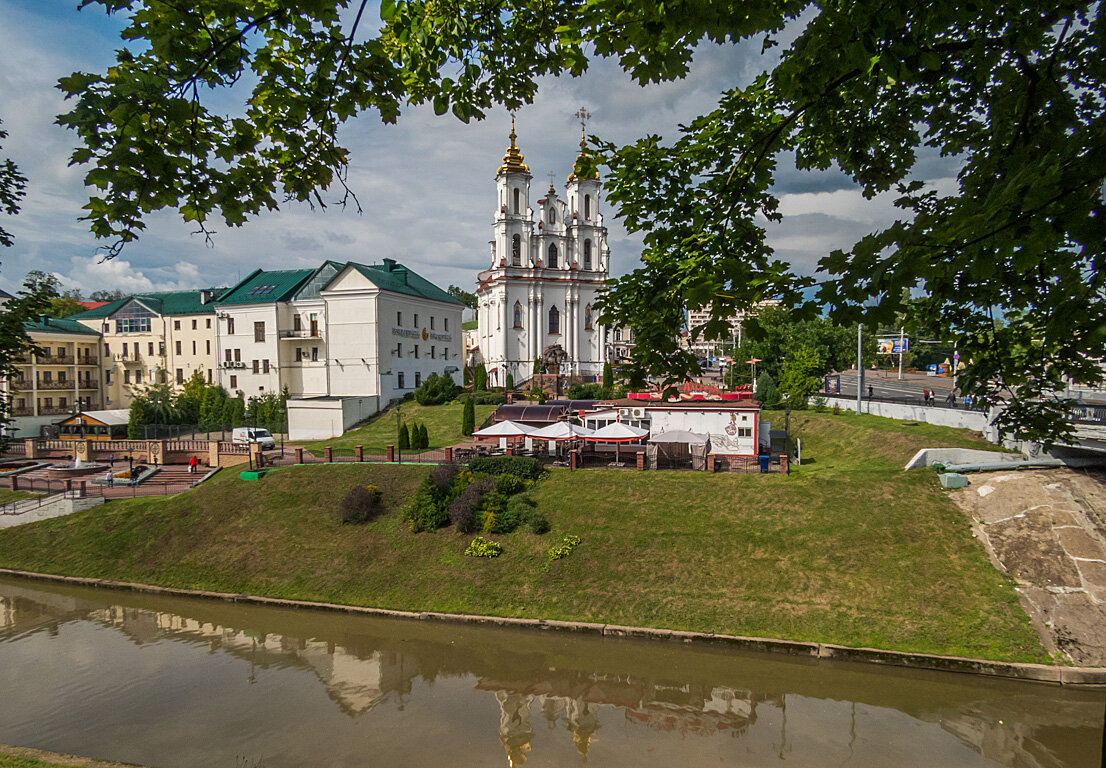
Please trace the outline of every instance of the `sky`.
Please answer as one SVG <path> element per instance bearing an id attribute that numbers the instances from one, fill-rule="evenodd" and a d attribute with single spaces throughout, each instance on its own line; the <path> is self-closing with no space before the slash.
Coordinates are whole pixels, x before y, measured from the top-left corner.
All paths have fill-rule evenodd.
<path id="1" fill-rule="evenodd" d="M 496 197 L 494 175 L 509 142 L 510 116 L 502 109 L 490 113 L 486 120 L 466 125 L 451 116 L 435 116 L 429 107 L 408 108 L 394 126 L 369 113 L 348 123 L 340 136 L 351 151 L 350 183 L 364 210 L 333 205 L 324 210 L 291 203 L 275 213 L 264 213 L 235 229 L 212 221 L 213 239 L 209 244 L 171 210 L 148 217 L 146 232 L 113 260 L 104 262 L 86 223 L 78 220 L 89 195 L 82 183 L 84 168 L 67 166 L 78 137 L 53 122 L 68 106 L 55 86 L 58 79 L 75 71 L 101 71 L 113 63 L 123 21 L 93 6 L 77 11 L 77 0 L 0 0 L 0 119 L 8 132 L 0 156 L 13 159 L 30 181 L 20 215 L 4 218 L 3 226 L 15 236 L 15 246 L 0 250 L 0 288 L 14 293 L 29 270 L 40 269 L 55 274 L 65 289 L 143 291 L 230 285 L 256 268 L 287 269 L 318 266 L 324 259 L 378 263 L 385 257 L 395 258 L 444 288 L 451 283 L 474 291 L 476 273 L 487 267 Z M 587 133 L 624 144 L 650 132 L 674 139 L 678 125 L 714 107 L 723 89 L 744 85 L 770 63 L 760 56 L 759 46 L 702 46 L 688 77 L 680 81 L 641 88 L 610 61 L 594 60 L 584 77 L 543 78 L 535 103 L 518 111 L 518 143 L 534 176 L 531 203 L 535 206 L 552 173 L 561 193 L 579 148 L 580 126 L 574 115 L 581 106 L 592 114 Z M 801 274 L 812 274 L 818 258 L 896 220 L 888 195 L 867 202 L 840 171 L 799 172 L 784 158 L 777 178 L 784 222 L 769 227 L 769 244 Z M 612 277 L 626 274 L 640 264 L 641 237 L 627 233 L 611 210 L 600 207 L 608 227 Z M 951 183 L 952 165 L 938 158 L 922 159 L 918 175 L 943 186 Z"/>

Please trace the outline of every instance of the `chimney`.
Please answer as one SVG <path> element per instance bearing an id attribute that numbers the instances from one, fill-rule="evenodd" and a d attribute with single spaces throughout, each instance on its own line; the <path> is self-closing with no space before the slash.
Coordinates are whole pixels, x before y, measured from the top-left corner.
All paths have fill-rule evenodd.
<path id="1" fill-rule="evenodd" d="M 200 289 L 200 302 L 202 306 L 212 301 L 214 297 L 214 289 Z"/>
<path id="2" fill-rule="evenodd" d="M 389 272 L 395 271 L 397 263 L 394 259 L 388 258 L 384 258 L 383 261 L 385 270 Z"/>

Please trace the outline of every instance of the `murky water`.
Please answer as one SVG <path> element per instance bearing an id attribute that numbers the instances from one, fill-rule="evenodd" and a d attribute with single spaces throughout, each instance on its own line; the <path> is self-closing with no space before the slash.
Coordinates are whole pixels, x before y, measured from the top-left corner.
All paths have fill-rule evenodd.
<path id="1" fill-rule="evenodd" d="M 157 766 L 248 768 L 294 766 L 726 766 L 984 766 L 1088 768 L 1101 765 L 1104 694 L 949 674 L 897 671 L 839 663 L 819 663 L 676 645 L 259 608 L 0 580 L 0 742 Z"/>

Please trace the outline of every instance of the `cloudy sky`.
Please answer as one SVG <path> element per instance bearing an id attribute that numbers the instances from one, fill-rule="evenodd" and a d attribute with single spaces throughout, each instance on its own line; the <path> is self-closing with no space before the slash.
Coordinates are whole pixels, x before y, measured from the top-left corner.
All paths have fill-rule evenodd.
<path id="1" fill-rule="evenodd" d="M 394 126 L 384 125 L 372 114 L 347 124 L 342 137 L 353 153 L 350 180 L 365 212 L 333 206 L 324 211 L 296 205 L 253 219 L 240 229 L 215 226 L 214 244 L 207 244 L 172 212 L 150 217 L 146 234 L 116 259 L 105 263 L 97 256 L 98 243 L 78 219 L 87 197 L 80 168 L 66 166 L 76 136 L 53 124 L 55 115 L 68 110 L 55 86 L 57 79 L 76 70 L 101 71 L 112 63 L 122 19 L 106 16 L 98 6 L 76 11 L 77 0 L 0 0 L 0 118 L 9 134 L 0 155 L 13 158 L 30 181 L 21 214 L 3 222 L 17 242 L 0 253 L 0 288 L 13 292 L 29 269 L 42 269 L 56 274 L 66 288 L 80 288 L 85 295 L 97 289 L 160 290 L 230 284 L 255 268 L 281 269 L 315 266 L 324 259 L 378 262 L 386 256 L 400 260 L 440 285 L 458 284 L 472 291 L 476 273 L 487 266 L 495 199 L 494 174 L 508 142 L 509 116 L 501 110 L 479 124 L 465 125 L 451 117 L 435 117 L 429 108 L 409 109 Z M 625 143 L 649 132 L 673 137 L 676 126 L 713 107 L 721 90 L 746 83 L 766 65 L 756 49 L 708 46 L 698 53 L 688 79 L 641 89 L 610 62 L 596 61 L 585 77 L 544 80 L 536 102 L 518 114 L 519 145 L 534 176 L 532 203 L 541 195 L 552 171 L 561 190 L 577 152 L 580 132 L 574 113 L 583 105 L 593 114 L 587 132 Z M 770 229 L 772 245 L 801 272 L 810 273 L 817 258 L 893 221 L 895 213 L 888 200 L 865 201 L 839 172 L 797 173 L 783 162 L 779 178 L 785 222 Z M 611 211 L 606 211 L 613 275 L 625 274 L 638 264 L 640 240 L 627 234 Z M 931 160 L 930 179 L 949 175 L 947 164 Z"/>

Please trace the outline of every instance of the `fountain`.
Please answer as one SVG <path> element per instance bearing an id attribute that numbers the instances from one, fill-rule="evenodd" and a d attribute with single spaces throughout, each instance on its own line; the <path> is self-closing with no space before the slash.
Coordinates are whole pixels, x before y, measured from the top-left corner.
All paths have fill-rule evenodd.
<path id="1" fill-rule="evenodd" d="M 105 463 L 93 462 L 89 462 L 85 461 L 79 457 L 75 457 L 71 465 L 63 464 L 56 464 L 50 467 L 46 470 L 50 477 L 64 478 L 85 476 L 95 474 L 106 471 L 110 465 Z"/>

